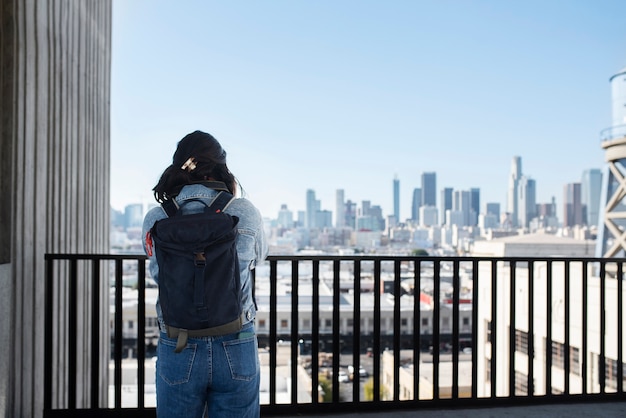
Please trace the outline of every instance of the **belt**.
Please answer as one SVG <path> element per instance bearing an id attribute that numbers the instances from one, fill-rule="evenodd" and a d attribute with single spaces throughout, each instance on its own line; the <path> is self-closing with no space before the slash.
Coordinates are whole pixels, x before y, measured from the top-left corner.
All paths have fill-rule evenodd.
<path id="1" fill-rule="evenodd" d="M 191 330 L 166 325 L 165 330 L 169 338 L 177 338 L 177 344 L 174 351 L 177 353 L 181 352 L 186 346 L 188 337 L 197 338 L 197 337 L 220 336 L 225 335 L 239 331 L 242 329 L 243 319 L 243 313 L 240 317 L 228 323 L 219 326 L 201 329 Z"/>

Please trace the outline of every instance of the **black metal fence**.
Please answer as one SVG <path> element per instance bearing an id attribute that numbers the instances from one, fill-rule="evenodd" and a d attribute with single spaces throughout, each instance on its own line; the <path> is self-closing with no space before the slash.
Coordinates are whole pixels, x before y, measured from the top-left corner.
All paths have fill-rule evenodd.
<path id="1" fill-rule="evenodd" d="M 623 331 L 623 259 L 350 256 L 272 256 L 256 271 L 257 326 L 263 369 L 262 414 L 266 416 L 344 412 L 558 402 L 624 400 Z M 147 371 L 146 296 L 151 281 L 146 282 L 146 257 L 138 255 L 84 255 L 46 254 L 46 300 L 44 416 L 136 416 L 154 413 L 153 405 L 146 404 Z M 130 403 L 122 381 L 123 361 L 133 363 L 136 371 Z M 103 282 L 112 285 L 110 307 L 101 305 Z M 133 288 L 137 295 L 130 315 L 124 289 Z M 101 372 L 103 360 L 112 364 L 111 378 Z M 132 339 L 123 333 L 124 325 L 132 323 Z M 129 344 L 133 346 L 132 359 L 125 359 Z M 85 305 L 90 313 L 83 319 Z"/>

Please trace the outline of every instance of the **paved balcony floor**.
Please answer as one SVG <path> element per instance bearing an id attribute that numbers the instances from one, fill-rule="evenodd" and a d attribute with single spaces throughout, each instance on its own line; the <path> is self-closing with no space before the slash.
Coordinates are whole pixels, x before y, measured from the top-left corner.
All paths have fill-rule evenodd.
<path id="1" fill-rule="evenodd" d="M 357 413 L 322 415 L 318 417 L 307 416 L 313 418 L 356 418 L 369 417 L 418 418 L 500 418 L 504 417 L 517 418 L 611 418 L 626 418 L 626 402 L 594 403 L 589 403 L 526 406 L 465 409 L 446 409 L 410 411 L 393 411 L 373 413 Z"/>

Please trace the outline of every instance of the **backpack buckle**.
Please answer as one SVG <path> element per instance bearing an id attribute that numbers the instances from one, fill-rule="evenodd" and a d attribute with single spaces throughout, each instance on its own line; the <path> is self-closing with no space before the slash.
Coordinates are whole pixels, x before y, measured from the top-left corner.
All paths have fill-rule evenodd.
<path id="1" fill-rule="evenodd" d="M 194 264 L 197 266 L 203 266 L 206 264 L 206 260 L 204 252 L 197 252 L 199 253 L 194 253 Z"/>

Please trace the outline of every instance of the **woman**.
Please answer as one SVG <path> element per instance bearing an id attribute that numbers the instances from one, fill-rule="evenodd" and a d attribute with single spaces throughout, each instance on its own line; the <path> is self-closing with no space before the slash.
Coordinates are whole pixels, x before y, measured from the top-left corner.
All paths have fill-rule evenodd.
<path id="1" fill-rule="evenodd" d="M 177 338 L 169 338 L 165 332 L 162 312 L 157 300 L 157 312 L 161 332 L 157 352 L 156 375 L 157 417 L 183 417 L 188 418 L 205 416 L 214 417 L 258 417 L 260 413 L 259 398 L 260 370 L 254 324 L 256 309 L 252 294 L 251 269 L 268 254 L 260 212 L 245 198 L 236 198 L 223 211 L 227 214 L 238 217 L 236 246 L 239 262 L 242 293 L 243 327 L 239 332 L 217 337 L 189 337 L 186 345 L 180 353 L 174 352 L 177 342 Z M 237 191 L 237 181 L 226 165 L 226 153 L 214 137 L 201 131 L 196 131 L 184 137 L 179 143 L 173 157 L 173 164 L 164 171 L 158 183 L 153 189 L 156 200 L 160 203 L 174 200 L 178 207 L 187 200 L 185 213 L 199 212 L 215 198 L 221 189 L 226 189 L 235 196 Z M 150 210 L 145 217 L 143 225 L 144 248 L 150 260 L 149 268 L 153 279 L 158 283 L 159 271 L 153 246 L 149 232 L 156 221 L 168 217 L 160 205 Z"/>

